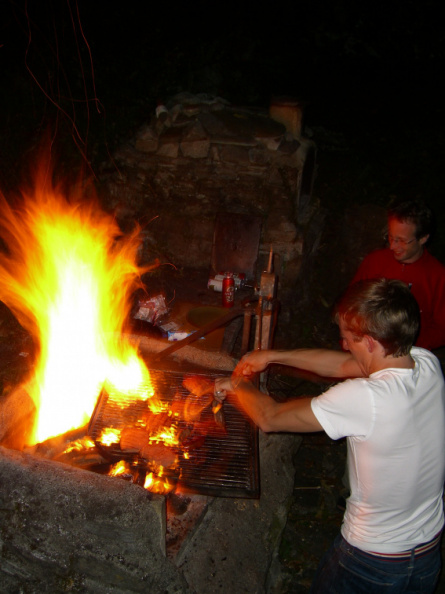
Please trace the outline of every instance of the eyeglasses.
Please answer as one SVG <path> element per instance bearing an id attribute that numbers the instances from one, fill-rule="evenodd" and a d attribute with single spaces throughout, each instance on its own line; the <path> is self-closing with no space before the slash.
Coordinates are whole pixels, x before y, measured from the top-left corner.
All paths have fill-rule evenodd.
<path id="1" fill-rule="evenodd" d="M 394 243 L 399 245 L 403 247 L 408 245 L 417 240 L 414 238 L 408 241 L 395 237 L 394 237 L 388 234 L 387 236 L 387 240 L 389 244 Z"/>

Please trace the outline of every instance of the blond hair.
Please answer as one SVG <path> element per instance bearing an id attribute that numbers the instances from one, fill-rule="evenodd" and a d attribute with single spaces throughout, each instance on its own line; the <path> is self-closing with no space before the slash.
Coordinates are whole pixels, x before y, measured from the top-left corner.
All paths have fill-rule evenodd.
<path id="1" fill-rule="evenodd" d="M 418 335 L 420 324 L 420 312 L 417 302 L 406 284 L 398 280 L 383 279 L 377 279 L 360 281 L 350 286 L 337 304 L 335 312 L 335 319 L 338 324 L 341 319 L 346 328 L 359 340 L 365 335 L 371 336 L 384 347 L 386 355 L 401 356 L 408 354 Z"/>

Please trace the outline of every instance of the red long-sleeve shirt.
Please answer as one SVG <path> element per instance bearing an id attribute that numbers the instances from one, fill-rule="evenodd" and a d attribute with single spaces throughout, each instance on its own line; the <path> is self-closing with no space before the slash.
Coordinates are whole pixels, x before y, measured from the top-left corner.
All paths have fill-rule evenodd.
<path id="1" fill-rule="evenodd" d="M 397 261 L 389 248 L 373 251 L 365 257 L 354 277 L 352 282 L 367 279 L 379 278 L 396 279 L 403 281 L 411 287 L 412 293 L 418 302 L 421 314 L 421 326 L 416 345 L 431 350 L 445 345 L 445 266 L 440 262 L 425 249 L 420 259 L 413 263 L 405 264 Z"/>

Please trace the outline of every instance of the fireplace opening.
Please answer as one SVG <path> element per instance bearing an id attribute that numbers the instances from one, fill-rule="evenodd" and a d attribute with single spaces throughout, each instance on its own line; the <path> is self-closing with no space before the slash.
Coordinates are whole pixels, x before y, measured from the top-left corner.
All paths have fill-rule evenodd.
<path id="1" fill-rule="evenodd" d="M 165 369 L 150 369 L 150 384 L 138 388 L 137 392 L 121 393 L 111 388 L 102 389 L 88 425 L 22 449 L 27 453 L 105 475 L 113 476 L 144 487 L 149 493 L 170 494 L 196 494 L 219 497 L 258 498 L 260 494 L 260 483 L 258 441 L 258 429 L 241 411 L 228 401 L 220 403 L 215 400 L 213 394 L 215 378 L 228 375 L 220 370 L 192 371 Z"/>

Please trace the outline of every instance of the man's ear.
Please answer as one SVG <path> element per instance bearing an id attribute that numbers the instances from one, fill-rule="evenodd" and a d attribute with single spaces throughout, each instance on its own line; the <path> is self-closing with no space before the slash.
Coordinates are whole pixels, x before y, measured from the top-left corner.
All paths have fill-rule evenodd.
<path id="1" fill-rule="evenodd" d="M 364 335 L 363 339 L 365 340 L 365 344 L 369 353 L 373 353 L 376 347 L 376 343 L 375 339 L 368 335 Z"/>
<path id="2" fill-rule="evenodd" d="M 429 238 L 429 234 L 424 236 L 419 239 L 419 244 L 422 246 L 427 242 Z"/>

